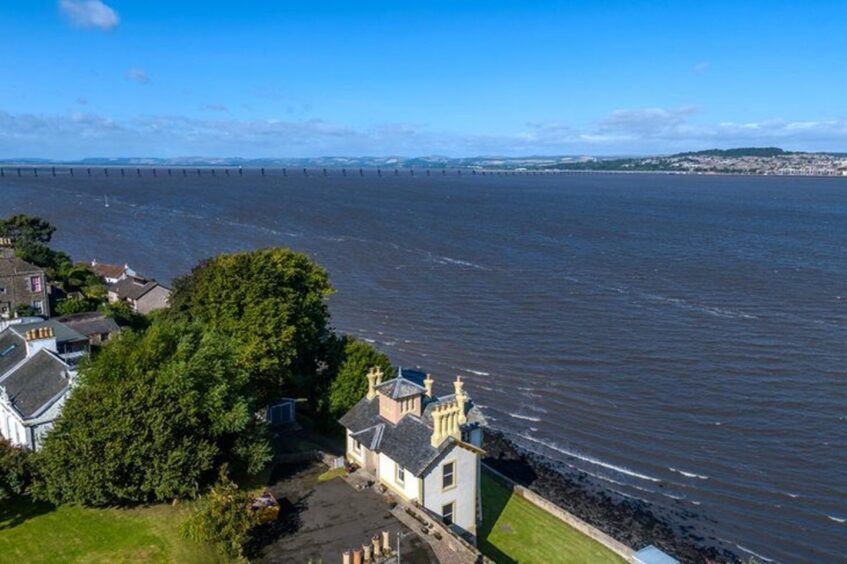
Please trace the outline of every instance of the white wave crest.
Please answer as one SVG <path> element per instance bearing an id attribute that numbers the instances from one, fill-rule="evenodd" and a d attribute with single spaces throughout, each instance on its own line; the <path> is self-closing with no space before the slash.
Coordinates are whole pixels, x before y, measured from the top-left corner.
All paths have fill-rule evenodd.
<path id="1" fill-rule="evenodd" d="M 671 472 L 677 473 L 688 478 L 697 478 L 703 480 L 709 479 L 709 476 L 684 471 L 676 469 L 672 467 L 668 467 Z"/>
<path id="2" fill-rule="evenodd" d="M 527 416 L 519 414 L 513 413 L 508 413 L 508 415 L 514 418 L 530 421 L 535 422 L 539 422 L 542 420 L 541 419 L 537 417 Z"/>
<path id="3" fill-rule="evenodd" d="M 847 518 L 841 518 L 830 515 L 826 516 L 831 520 L 840 524 L 845 524 L 843 523 L 847 522 Z"/>
<path id="4" fill-rule="evenodd" d="M 464 371 L 473 374 L 480 376 L 490 376 L 490 373 L 487 372 L 474 370 L 466 368 L 463 368 Z"/>
<path id="5" fill-rule="evenodd" d="M 633 471 L 627 468 L 613 465 L 589 456 L 579 454 L 565 449 L 551 442 L 525 435 L 517 435 L 527 440 L 544 446 L 550 449 L 580 460 L 621 473 L 632 477 L 657 483 L 662 481 L 660 479 Z"/>

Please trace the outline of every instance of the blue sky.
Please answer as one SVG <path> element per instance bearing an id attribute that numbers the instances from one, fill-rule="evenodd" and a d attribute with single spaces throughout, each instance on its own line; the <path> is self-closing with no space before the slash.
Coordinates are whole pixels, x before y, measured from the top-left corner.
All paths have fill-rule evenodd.
<path id="1" fill-rule="evenodd" d="M 503 2 L 496 1 L 348 2 L 92 0 L 4 0 L 0 5 L 0 157 L 173 156 L 201 155 L 258 157 L 339 155 L 642 154 L 713 147 L 776 145 L 791 149 L 847 151 L 847 2 L 784 1 L 710 2 L 667 1 Z"/>

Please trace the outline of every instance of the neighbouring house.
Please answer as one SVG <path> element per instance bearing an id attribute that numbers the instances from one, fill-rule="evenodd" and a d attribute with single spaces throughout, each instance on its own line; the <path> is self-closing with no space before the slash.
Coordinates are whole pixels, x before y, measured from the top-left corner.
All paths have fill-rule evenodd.
<path id="1" fill-rule="evenodd" d="M 67 363 L 72 366 L 76 366 L 82 358 L 90 353 L 89 338 L 57 319 L 53 318 L 45 320 L 39 320 L 10 326 L 9 329 L 23 339 L 31 330 L 39 331 L 48 327 L 55 340 L 55 346 L 52 350 Z"/>
<path id="2" fill-rule="evenodd" d="M 137 313 L 146 314 L 156 310 L 168 307 L 168 302 L 171 290 L 154 280 L 138 276 L 129 276 L 108 287 L 108 299 L 110 303 L 125 302 Z"/>
<path id="3" fill-rule="evenodd" d="M 16 317 L 16 310 L 22 306 L 28 306 L 37 314 L 46 317 L 50 316 L 47 279 L 43 270 L 21 259 L 16 256 L 10 240 L 0 240 L 0 319 L 10 319 Z"/>
<path id="4" fill-rule="evenodd" d="M 483 416 L 463 388 L 463 382 L 458 377 L 453 385 L 455 393 L 439 397 L 433 394 L 433 378 L 416 370 L 400 369 L 394 379 L 383 382 L 381 370 L 373 369 L 368 374 L 368 394 L 339 420 L 346 430 L 346 458 L 358 465 L 402 500 L 419 505 L 451 527 L 456 532 L 474 540 L 481 517 L 480 478 Z"/>
<path id="5" fill-rule="evenodd" d="M 44 326 L 27 330 L 21 335 L 10 327 L 0 333 L 0 434 L 14 444 L 32 450 L 40 449 L 46 434 L 50 431 L 72 387 L 76 373 L 72 367 L 57 354 L 57 339 L 52 327 Z"/>
<path id="6" fill-rule="evenodd" d="M 124 264 L 123 266 L 99 262 L 95 259 L 87 263 L 78 263 L 82 266 L 84 266 L 102 278 L 107 285 L 112 285 L 128 277 L 137 276 L 136 272 L 130 268 L 128 264 Z"/>
<path id="7" fill-rule="evenodd" d="M 83 312 L 85 313 L 71 314 L 55 318 L 57 321 L 83 335 L 87 338 L 90 346 L 102 346 L 120 333 L 121 329 L 115 320 L 99 312 Z"/>

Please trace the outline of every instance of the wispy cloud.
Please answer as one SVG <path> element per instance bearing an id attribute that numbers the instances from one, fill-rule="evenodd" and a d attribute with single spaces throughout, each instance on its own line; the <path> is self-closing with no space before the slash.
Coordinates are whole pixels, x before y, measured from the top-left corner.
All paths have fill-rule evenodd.
<path id="1" fill-rule="evenodd" d="M 146 84 L 150 82 L 150 78 L 146 71 L 142 69 L 138 68 L 131 68 L 127 73 L 127 77 L 131 80 L 138 83 L 142 84 Z"/>
<path id="2" fill-rule="evenodd" d="M 139 155 L 160 156 L 196 155 L 219 156 L 294 156 L 390 154 L 412 155 L 441 154 L 460 156 L 484 154 L 522 155 L 537 154 L 646 154 L 715 147 L 776 145 L 795 150 L 842 150 L 847 144 L 847 119 L 811 120 L 791 120 L 777 119 L 753 122 L 701 123 L 702 113 L 691 107 L 618 110 L 589 124 L 575 125 L 558 122 L 531 122 L 522 131 L 497 135 L 484 135 L 439 131 L 413 124 L 393 123 L 356 128 L 323 120 L 232 119 L 223 114 L 215 118 L 156 115 L 117 120 L 92 113 L 78 112 L 63 116 L 7 113 L 0 110 L 0 155 L 10 157 L 35 155 L 62 158 Z"/>
<path id="3" fill-rule="evenodd" d="M 222 104 L 208 104 L 202 107 L 203 111 L 223 113 L 227 113 L 229 111 L 227 106 Z"/>
<path id="4" fill-rule="evenodd" d="M 70 22 L 72 25 L 83 28 L 95 28 L 107 31 L 111 30 L 118 26 L 120 22 L 120 18 L 115 10 L 100 0 L 59 0 L 59 9 Z"/>
<path id="5" fill-rule="evenodd" d="M 711 66 L 711 63 L 708 61 L 700 61 L 694 65 L 693 70 L 695 74 L 701 75 L 707 72 Z"/>

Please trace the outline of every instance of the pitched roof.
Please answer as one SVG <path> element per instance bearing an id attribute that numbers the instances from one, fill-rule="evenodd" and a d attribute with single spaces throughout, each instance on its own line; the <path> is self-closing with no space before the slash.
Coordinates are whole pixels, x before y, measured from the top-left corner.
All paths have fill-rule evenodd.
<path id="1" fill-rule="evenodd" d="M 376 386 L 376 390 L 386 395 L 392 399 L 400 399 L 415 395 L 421 394 L 426 391 L 424 387 L 415 383 L 410 380 L 406 379 L 401 371 L 396 378 L 384 382 L 378 386 Z"/>
<path id="2" fill-rule="evenodd" d="M 379 415 L 379 396 L 371 400 L 364 398 L 351 408 L 339 421 L 361 443 L 371 450 L 383 453 L 414 475 L 419 476 L 446 450 L 460 443 L 450 436 L 437 447 L 431 447 L 431 437 L 433 428 L 431 413 L 436 405 L 454 400 L 456 396 L 450 395 L 425 401 L 422 417 L 409 414 L 404 415 L 396 424 L 392 424 Z M 415 393 L 422 393 L 423 388 L 406 379 L 410 371 L 406 370 L 398 371 L 398 377 L 379 386 L 381 392 L 394 399 L 398 399 L 405 396 L 394 397 L 389 393 L 397 389 L 403 390 L 408 386 L 415 387 Z M 466 412 L 469 425 L 477 425 L 485 422 L 481 413 L 469 396 L 466 401 Z"/>
<path id="3" fill-rule="evenodd" d="M 17 257 L 14 253 L 4 249 L 4 252 L 0 252 L 0 276 L 8 276 L 31 273 L 40 273 L 43 271 L 40 268 Z"/>
<path id="4" fill-rule="evenodd" d="M 0 377 L 10 370 L 16 365 L 26 358 L 26 344 L 25 340 L 9 329 L 0 332 Z"/>
<path id="5" fill-rule="evenodd" d="M 85 266 L 103 278 L 120 278 L 126 269 L 125 266 L 103 263 L 93 261 L 89 263 L 81 263 Z"/>
<path id="6" fill-rule="evenodd" d="M 72 314 L 56 318 L 55 319 L 66 326 L 71 328 L 83 335 L 89 336 L 100 334 L 118 332 L 120 328 L 114 319 L 108 317 L 104 314 L 99 312 L 85 312 L 87 313 Z"/>
<path id="7" fill-rule="evenodd" d="M 69 388 L 70 381 L 67 375 L 69 368 L 58 356 L 46 350 L 42 349 L 13 371 L 0 380 L 0 385 L 5 391 L 13 408 L 24 418 L 29 418 L 39 413 Z"/>
<path id="8" fill-rule="evenodd" d="M 120 299 L 127 299 L 138 300 L 154 288 L 160 286 L 165 287 L 152 279 L 147 279 L 140 277 L 127 277 L 110 286 L 109 290 L 117 294 Z"/>
<path id="9" fill-rule="evenodd" d="M 64 324 L 55 319 L 50 319 L 31 323 L 25 323 L 11 326 L 8 328 L 23 338 L 28 330 L 46 327 L 52 328 L 56 339 L 57 343 L 87 341 L 88 338 L 71 327 Z"/>

